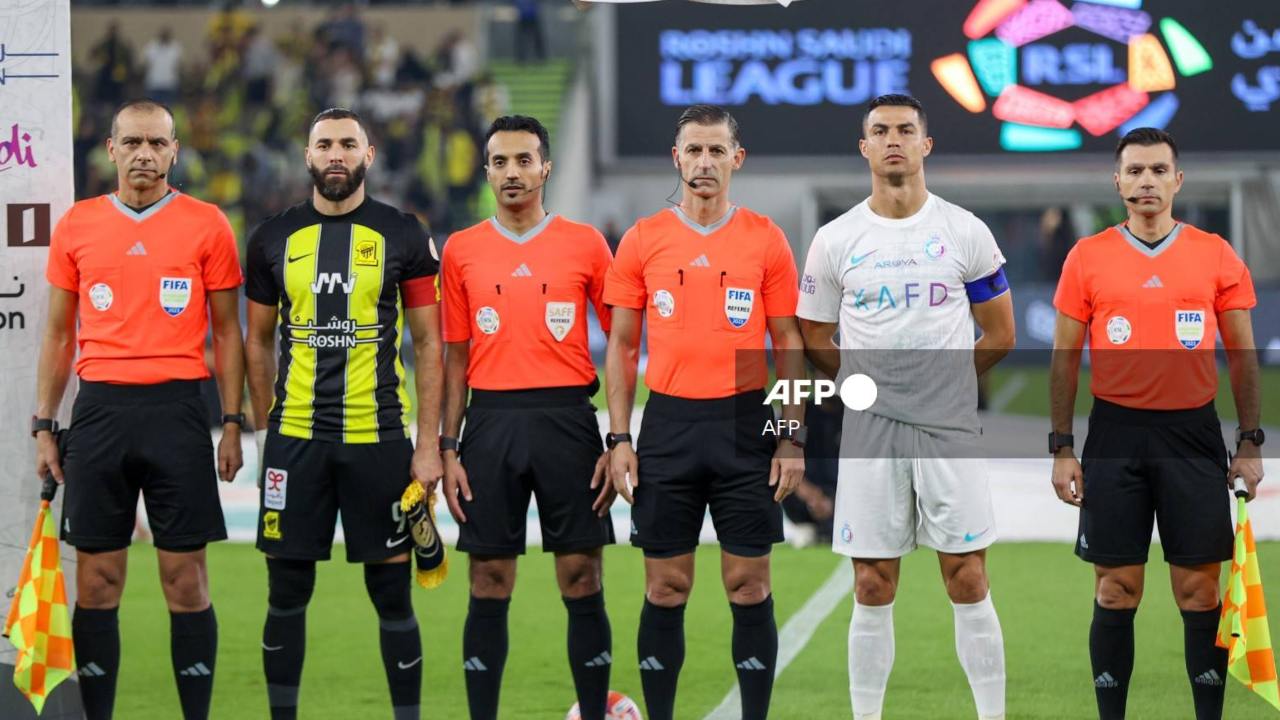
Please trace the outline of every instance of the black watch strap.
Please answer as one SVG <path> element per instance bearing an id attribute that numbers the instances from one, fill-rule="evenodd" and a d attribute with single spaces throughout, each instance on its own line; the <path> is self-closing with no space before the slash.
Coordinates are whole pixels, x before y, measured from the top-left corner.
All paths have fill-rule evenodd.
<path id="1" fill-rule="evenodd" d="M 230 423 L 234 423 L 238 425 L 243 429 L 246 423 L 245 414 L 243 413 L 235 413 L 233 414 L 223 414 L 221 419 L 223 425 Z"/>
<path id="2" fill-rule="evenodd" d="M 34 438 L 39 432 L 46 431 L 53 433 L 57 432 L 58 426 L 56 420 L 49 418 L 41 418 L 33 416 L 31 426 L 31 434 Z"/>
<path id="3" fill-rule="evenodd" d="M 1055 455 L 1061 448 L 1074 446 L 1074 438 L 1072 434 L 1052 432 L 1048 433 L 1048 452 Z"/>
<path id="4" fill-rule="evenodd" d="M 608 433 L 606 436 L 606 445 L 608 449 L 612 449 L 621 443 L 632 443 L 632 437 L 630 433 Z"/>
<path id="5" fill-rule="evenodd" d="M 460 442 L 458 438 L 443 435 L 439 437 L 439 448 L 441 452 L 449 451 L 460 452 Z"/>
<path id="6" fill-rule="evenodd" d="M 1265 441 L 1265 433 L 1261 428 L 1257 428 L 1249 430 L 1244 430 L 1237 428 L 1236 442 L 1237 447 L 1247 440 L 1251 442 L 1256 446 L 1262 446 Z"/>

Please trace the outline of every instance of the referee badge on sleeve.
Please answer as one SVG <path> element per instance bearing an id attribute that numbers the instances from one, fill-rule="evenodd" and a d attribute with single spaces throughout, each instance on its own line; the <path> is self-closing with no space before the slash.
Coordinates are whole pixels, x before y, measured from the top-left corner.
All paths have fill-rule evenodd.
<path id="1" fill-rule="evenodd" d="M 547 302 L 545 310 L 545 324 L 557 342 L 562 342 L 574 325 L 576 313 L 576 305 L 572 302 Z"/>

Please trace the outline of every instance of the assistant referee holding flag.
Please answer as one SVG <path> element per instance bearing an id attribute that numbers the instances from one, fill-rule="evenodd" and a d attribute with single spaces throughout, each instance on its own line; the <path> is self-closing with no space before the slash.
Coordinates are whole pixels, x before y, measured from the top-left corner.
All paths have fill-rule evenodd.
<path id="1" fill-rule="evenodd" d="M 739 682 L 744 720 L 767 717 L 774 676 L 778 642 L 770 584 L 770 546 L 783 540 L 780 502 L 804 476 L 803 431 L 785 439 L 764 432 L 774 413 L 764 401 L 768 371 L 765 353 L 766 331 L 772 339 L 779 380 L 804 378 L 803 342 L 795 315 L 799 292 L 794 258 L 784 234 L 769 218 L 729 202 L 730 179 L 746 158 L 735 119 L 721 107 L 695 104 L 681 114 L 671 157 L 680 181 L 680 204 L 639 220 L 624 236 L 606 281 L 605 302 L 614 308 L 606 361 L 611 432 L 610 478 L 629 503 L 635 486 L 631 542 L 645 552 L 646 594 L 637 637 L 641 676 L 649 719 L 668 720 L 673 717 L 678 676 L 684 659 L 684 609 L 693 584 L 694 554 L 708 505 L 722 549 L 722 578 L 733 616 L 732 654 Z M 644 379 L 651 392 L 644 411 L 636 454 L 629 435 L 642 322 L 647 322 L 649 361 Z M 788 404 L 783 415 L 798 426 L 804 410 L 800 404 Z"/>
<path id="2" fill-rule="evenodd" d="M 248 330 L 246 344 L 250 389 L 256 417 L 268 418 L 257 547 L 267 554 L 268 610 L 261 644 L 272 719 L 296 718 L 305 642 L 305 613 L 314 588 L 317 560 L 328 560 L 337 516 L 341 513 L 348 561 L 364 563 L 365 586 L 378 617 L 381 655 L 396 720 L 419 718 L 423 651 L 410 596 L 410 532 L 399 504 L 404 489 L 416 479 L 430 496 L 442 473 L 437 440 L 442 377 L 435 251 L 420 221 L 366 195 L 365 176 L 376 155 L 358 114 L 338 107 L 320 112 L 312 122 L 304 158 L 314 186 L 311 198 L 264 222 L 252 235 L 247 250 Z M 417 396 L 417 448 L 410 439 L 411 404 L 400 350 L 406 323 L 413 338 Z M 279 372 L 273 347 L 279 320 Z"/>
<path id="3" fill-rule="evenodd" d="M 37 408 L 32 430 L 37 439 L 37 475 L 51 474 L 66 486 L 61 538 L 77 548 L 77 599 L 72 628 L 81 695 L 88 720 L 112 717 L 120 655 L 118 612 L 140 490 L 145 501 L 171 621 L 171 657 L 183 714 L 187 720 L 208 717 L 217 649 L 217 624 L 210 598 L 204 544 L 227 538 L 214 472 L 229 483 L 241 466 L 240 436 L 244 365 L 237 299 L 241 276 L 234 234 L 220 209 L 173 190 L 166 181 L 179 151 L 171 112 L 158 102 L 139 100 L 124 104 L 115 115 L 106 150 L 117 168 L 118 192 L 78 202 L 62 217 L 52 237 L 46 276 L 50 284 L 50 305 L 37 374 Z M 211 324 L 224 425 L 216 462 L 199 385 L 209 374 L 202 351 Z M 81 384 L 74 406 L 64 460 L 59 461 L 54 422 L 74 361 Z"/>
<path id="4" fill-rule="evenodd" d="M 1229 486 L 1240 476 L 1252 498 L 1262 477 L 1259 372 L 1250 317 L 1256 299 L 1248 269 L 1225 239 L 1173 219 L 1172 203 L 1183 182 L 1175 139 L 1164 131 L 1141 127 L 1123 136 L 1116 150 L 1115 186 L 1128 211 L 1128 221 L 1079 241 L 1066 258 L 1053 304 L 1058 310 L 1051 375 L 1053 486 L 1060 500 L 1081 508 L 1076 554 L 1096 567 L 1095 602 L 1089 645 L 1099 717 L 1123 719 L 1134 660 L 1134 617 L 1141 598 L 1154 518 L 1158 527 L 1184 629 L 1185 662 L 1197 720 L 1221 718 L 1228 656 L 1214 644 L 1219 618 L 1220 563 L 1233 555 Z M 1237 414 L 1236 455 L 1230 465 L 1214 403 L 1217 387 L 1214 341 L 1220 332 L 1225 347 Z M 1075 458 L 1071 433 L 1081 348 L 1087 332 L 1090 348 L 1094 402 L 1081 464 Z"/>

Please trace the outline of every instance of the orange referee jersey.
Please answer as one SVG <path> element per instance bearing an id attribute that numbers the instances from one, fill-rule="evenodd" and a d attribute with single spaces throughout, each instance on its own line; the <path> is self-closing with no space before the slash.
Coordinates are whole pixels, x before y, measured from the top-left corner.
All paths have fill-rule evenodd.
<path id="1" fill-rule="evenodd" d="M 45 277 L 52 285 L 78 294 L 79 356 L 74 369 L 83 380 L 127 384 L 151 384 L 181 379 L 209 378 L 203 350 L 209 325 L 205 293 L 239 287 L 242 279 L 234 233 L 222 212 L 215 206 L 175 191 L 139 214 L 121 202 L 114 193 L 78 202 L 59 220 L 52 237 Z"/>
<path id="2" fill-rule="evenodd" d="M 506 390 L 589 385 L 598 377 L 588 347 L 586 303 L 594 305 L 603 330 L 608 333 L 610 316 L 602 301 L 605 275 L 612 256 L 601 233 L 589 226 L 551 214 L 523 235 L 515 235 L 492 218 L 450 236 L 443 251 L 441 272 L 443 332 L 445 342 L 470 342 L 467 380 L 469 387 L 485 390 Z"/>
<path id="3" fill-rule="evenodd" d="M 1217 391 L 1217 374 L 1214 358 L 1219 314 L 1231 310 L 1252 308 L 1257 302 L 1248 269 L 1223 237 L 1180 223 L 1169 236 L 1153 250 L 1120 225 L 1079 241 L 1067 255 L 1053 303 L 1061 313 L 1087 324 L 1092 367 L 1092 391 L 1095 396 L 1120 405 L 1142 409 L 1167 410 L 1200 407 L 1213 400 Z"/>
<path id="4" fill-rule="evenodd" d="M 791 249 L 782 231 L 767 217 L 735 205 L 724 218 L 709 226 L 698 225 L 677 208 L 666 209 L 639 221 L 624 235 L 606 282 L 604 301 L 609 305 L 646 310 L 649 363 L 645 372 L 645 384 L 653 391 L 689 399 L 719 398 L 763 388 L 768 376 L 765 348 L 766 317 L 795 316 L 798 299 L 797 273 Z"/>

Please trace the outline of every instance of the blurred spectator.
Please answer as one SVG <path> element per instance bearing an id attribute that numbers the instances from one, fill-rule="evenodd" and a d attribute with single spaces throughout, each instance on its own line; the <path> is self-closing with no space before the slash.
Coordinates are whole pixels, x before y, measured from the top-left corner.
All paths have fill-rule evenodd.
<path id="1" fill-rule="evenodd" d="M 105 104 L 116 106 L 123 102 L 125 90 L 133 77 L 134 71 L 133 50 L 119 34 L 119 23 L 113 20 L 108 26 L 106 35 L 100 43 L 91 50 L 91 57 L 96 66 L 94 99 Z"/>
<path id="2" fill-rule="evenodd" d="M 400 48 L 398 42 L 385 32 L 385 27 L 380 24 L 373 28 L 372 37 L 368 47 L 367 62 L 370 69 L 371 78 L 375 86 L 382 88 L 390 87 L 395 81 L 400 57 Z"/>
<path id="3" fill-rule="evenodd" d="M 477 130 L 486 128 L 497 118 L 510 114 L 510 96 L 506 86 L 496 81 L 491 72 L 484 72 L 478 78 L 475 85 L 473 96 L 473 110 L 476 120 Z"/>
<path id="4" fill-rule="evenodd" d="M 275 67 L 280 61 L 280 55 L 274 43 L 262 30 L 260 26 L 256 25 L 250 28 L 246 36 L 242 70 L 246 85 L 246 101 L 253 104 L 267 104 L 272 98 L 271 86 Z"/>
<path id="5" fill-rule="evenodd" d="M 539 61 L 546 60 L 546 53 L 540 14 L 540 0 L 512 0 L 517 12 L 516 36 L 515 40 L 517 60 L 527 61 L 531 56 Z"/>
<path id="6" fill-rule="evenodd" d="M 1062 267 L 1068 253 L 1078 236 L 1071 220 L 1068 208 L 1046 208 L 1041 218 L 1039 238 L 1041 262 L 1041 280 L 1056 283 L 1061 275 Z"/>
<path id="7" fill-rule="evenodd" d="M 318 28 L 317 37 L 332 50 L 341 47 L 346 48 L 354 57 L 362 59 L 366 57 L 365 44 L 365 27 L 363 21 L 359 18 L 355 6 L 350 2 L 339 5 L 331 18 L 326 21 Z"/>
<path id="8" fill-rule="evenodd" d="M 164 27 L 158 37 L 150 41 L 143 50 L 144 73 L 144 91 L 147 96 L 166 105 L 173 105 L 178 96 L 181 71 L 182 46 L 174 39 L 171 28 Z"/>

